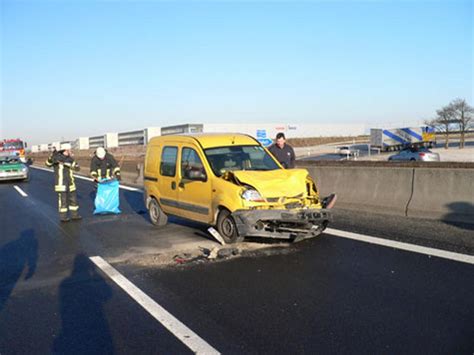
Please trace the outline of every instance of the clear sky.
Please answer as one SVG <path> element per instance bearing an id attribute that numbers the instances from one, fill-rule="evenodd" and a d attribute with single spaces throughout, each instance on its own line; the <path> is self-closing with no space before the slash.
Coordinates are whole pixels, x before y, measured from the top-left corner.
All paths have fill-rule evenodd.
<path id="1" fill-rule="evenodd" d="M 302 123 L 335 122 L 374 123 L 418 120 L 432 117 L 436 109 L 457 97 L 465 98 L 473 105 L 473 1 L 448 0 L 444 1 L 234 1 L 45 1 L 39 0 L 23 1 L 1 0 L 1 106 L 1 137 L 24 137 L 32 144 L 146 127 L 192 122 L 275 122 Z"/>

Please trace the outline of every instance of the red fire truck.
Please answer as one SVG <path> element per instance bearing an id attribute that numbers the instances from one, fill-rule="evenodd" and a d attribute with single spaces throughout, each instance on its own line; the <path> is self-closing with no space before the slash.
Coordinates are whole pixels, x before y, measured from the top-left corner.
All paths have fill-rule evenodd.
<path id="1" fill-rule="evenodd" d="M 0 152 L 9 152 L 12 154 L 18 155 L 20 158 L 22 162 L 26 163 L 26 154 L 25 149 L 28 145 L 20 139 L 6 139 L 0 141 Z"/>

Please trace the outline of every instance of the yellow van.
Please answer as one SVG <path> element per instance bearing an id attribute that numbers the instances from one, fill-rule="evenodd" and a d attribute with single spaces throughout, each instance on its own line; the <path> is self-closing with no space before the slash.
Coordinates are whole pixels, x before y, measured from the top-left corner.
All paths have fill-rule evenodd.
<path id="1" fill-rule="evenodd" d="M 171 135 L 156 137 L 149 142 L 146 155 L 144 173 L 145 201 L 152 223 L 160 227 L 167 223 L 167 215 L 173 215 L 215 226 L 227 243 L 242 241 L 245 237 L 265 237 L 298 240 L 319 235 L 331 219 L 331 214 L 326 205 L 330 199 L 321 201 L 314 182 L 305 169 L 285 170 L 265 148 L 253 137 L 242 134 L 197 134 L 193 135 Z"/>

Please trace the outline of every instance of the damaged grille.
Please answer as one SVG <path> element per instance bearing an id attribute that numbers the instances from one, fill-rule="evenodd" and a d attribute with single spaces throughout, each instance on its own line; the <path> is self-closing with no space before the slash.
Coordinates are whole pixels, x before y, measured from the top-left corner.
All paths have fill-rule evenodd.
<path id="1" fill-rule="evenodd" d="M 302 203 L 298 202 L 294 202 L 292 203 L 285 204 L 285 208 L 288 209 L 293 209 L 305 207 L 304 206 Z"/>
<path id="2" fill-rule="evenodd" d="M 303 198 L 304 194 L 302 193 L 300 194 L 295 196 L 289 197 L 282 196 L 280 197 L 272 197 L 266 198 L 267 202 L 272 203 L 280 203 L 284 204 L 286 200 L 290 200 L 299 199 Z M 299 202 L 297 207 L 303 206 Z M 286 207 L 289 208 L 295 208 L 293 207 Z M 290 204 L 285 205 L 286 206 Z"/>
<path id="3" fill-rule="evenodd" d="M 273 198 L 267 198 L 266 200 L 271 203 L 278 203 L 280 199 L 280 197 L 275 197 Z"/>

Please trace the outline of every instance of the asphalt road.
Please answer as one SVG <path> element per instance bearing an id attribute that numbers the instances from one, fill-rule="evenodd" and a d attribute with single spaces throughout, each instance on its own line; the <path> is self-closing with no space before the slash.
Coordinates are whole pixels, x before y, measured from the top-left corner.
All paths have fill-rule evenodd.
<path id="1" fill-rule="evenodd" d="M 326 234 L 319 238 L 226 261 L 164 267 L 139 265 L 130 261 L 145 256 L 192 247 L 212 247 L 215 243 L 206 235 L 204 226 L 173 219 L 169 225 L 158 231 L 149 224 L 140 192 L 121 190 L 121 216 L 92 217 L 94 191 L 91 182 L 77 179 L 79 201 L 84 221 L 59 224 L 51 173 L 34 169 L 30 183 L 15 183 L 28 195 L 24 198 L 13 187 L 14 183 L 0 183 L 0 354 L 37 353 L 191 353 L 189 349 L 124 291 L 90 260 L 89 256 L 101 256 L 130 281 L 219 352 L 230 353 L 411 353 L 468 354 L 474 353 L 474 265 L 337 237 Z M 343 211 L 336 211 L 336 220 L 330 227 L 367 235 L 466 254 L 474 256 L 474 230 L 472 226 Z"/>

